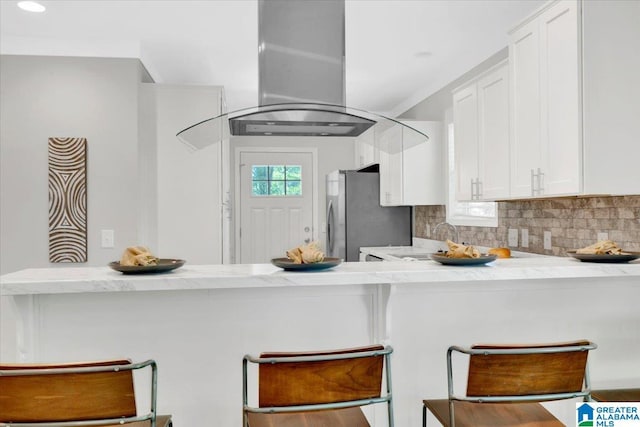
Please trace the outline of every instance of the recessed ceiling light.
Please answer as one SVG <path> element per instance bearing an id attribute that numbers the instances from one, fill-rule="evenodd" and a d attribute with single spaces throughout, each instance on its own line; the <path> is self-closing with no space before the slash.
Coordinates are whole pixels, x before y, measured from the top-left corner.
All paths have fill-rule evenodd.
<path id="1" fill-rule="evenodd" d="M 33 12 L 43 12 L 47 9 L 44 6 L 39 3 L 32 1 L 21 1 L 17 3 L 18 7 L 26 11 Z"/>

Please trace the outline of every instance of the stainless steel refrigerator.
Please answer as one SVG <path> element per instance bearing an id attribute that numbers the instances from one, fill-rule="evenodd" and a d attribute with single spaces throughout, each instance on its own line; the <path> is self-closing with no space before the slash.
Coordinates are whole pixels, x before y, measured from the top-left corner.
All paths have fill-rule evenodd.
<path id="1" fill-rule="evenodd" d="M 379 201 L 380 181 L 378 164 L 359 170 L 338 170 L 327 175 L 326 183 L 327 205 L 327 239 L 325 248 L 328 256 L 341 258 L 347 261 L 358 261 L 360 247 L 383 246 L 410 246 L 412 235 L 412 220 L 411 207 L 406 206 L 398 207 L 381 207 Z"/>

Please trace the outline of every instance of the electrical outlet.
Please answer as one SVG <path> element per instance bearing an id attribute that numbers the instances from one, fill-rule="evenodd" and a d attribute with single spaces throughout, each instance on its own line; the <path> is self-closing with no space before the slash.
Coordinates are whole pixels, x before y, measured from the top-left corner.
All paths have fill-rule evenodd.
<path id="1" fill-rule="evenodd" d="M 516 229 L 508 229 L 508 246 L 513 247 L 517 247 L 518 245 L 518 230 Z"/>
<path id="2" fill-rule="evenodd" d="M 551 250 L 552 248 L 552 240 L 551 231 L 544 231 L 543 246 L 545 250 Z"/>
<path id="3" fill-rule="evenodd" d="M 101 230 L 101 247 L 104 248 L 113 248 L 114 246 L 115 239 L 114 238 L 114 230 Z"/>
<path id="4" fill-rule="evenodd" d="M 597 234 L 597 241 L 609 240 L 608 239 L 608 233 L 606 232 L 600 232 L 598 233 Z"/>
<path id="5" fill-rule="evenodd" d="M 521 246 L 527 248 L 529 247 L 529 240 L 528 229 L 521 229 Z"/>

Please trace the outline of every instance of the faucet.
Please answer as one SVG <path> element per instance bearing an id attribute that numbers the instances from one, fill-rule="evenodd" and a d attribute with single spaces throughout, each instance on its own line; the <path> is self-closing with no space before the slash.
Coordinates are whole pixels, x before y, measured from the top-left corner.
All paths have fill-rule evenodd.
<path id="1" fill-rule="evenodd" d="M 451 229 L 453 230 L 454 236 L 454 240 L 456 243 L 460 243 L 459 240 L 459 234 L 457 229 L 455 225 L 445 222 L 441 222 L 436 225 L 433 230 L 433 238 L 437 237 L 437 233 L 438 229 L 442 226 L 447 226 Z"/>

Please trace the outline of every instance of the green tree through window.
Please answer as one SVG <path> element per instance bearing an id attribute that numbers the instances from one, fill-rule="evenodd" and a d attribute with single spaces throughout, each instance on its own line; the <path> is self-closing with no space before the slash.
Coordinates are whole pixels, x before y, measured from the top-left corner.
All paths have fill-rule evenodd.
<path id="1" fill-rule="evenodd" d="M 300 165 L 252 165 L 252 196 L 302 196 L 302 169 Z"/>

